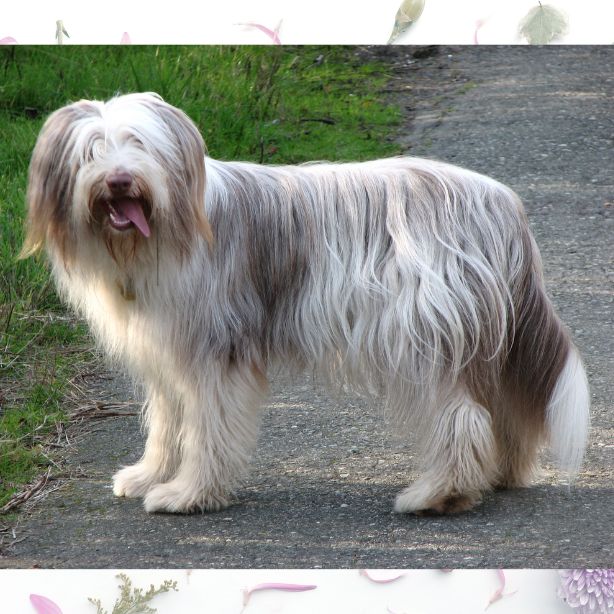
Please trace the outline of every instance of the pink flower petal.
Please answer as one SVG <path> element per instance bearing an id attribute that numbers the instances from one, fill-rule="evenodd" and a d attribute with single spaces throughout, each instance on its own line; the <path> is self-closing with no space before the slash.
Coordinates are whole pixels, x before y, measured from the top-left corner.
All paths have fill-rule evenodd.
<path id="1" fill-rule="evenodd" d="M 17 43 L 16 39 L 15 39 L 12 37 L 8 36 L 1 39 L 0 40 L 0 44 L 13 44 Z"/>
<path id="2" fill-rule="evenodd" d="M 120 42 L 120 44 L 131 44 L 131 40 L 130 35 L 126 32 L 125 31 L 122 35 Z"/>
<path id="3" fill-rule="evenodd" d="M 267 35 L 271 39 L 273 43 L 277 45 L 281 45 L 281 41 L 278 34 L 279 29 L 280 25 L 274 30 L 272 30 L 263 25 L 251 22 L 246 23 L 240 23 L 236 25 L 240 25 L 258 29 Z"/>
<path id="4" fill-rule="evenodd" d="M 478 40 L 478 34 L 480 29 L 488 22 L 492 15 L 488 15 L 488 16 L 479 19 L 475 22 L 475 26 L 473 44 L 480 44 Z"/>
<path id="5" fill-rule="evenodd" d="M 249 589 L 245 589 L 243 592 L 243 605 L 246 606 L 250 598 L 252 593 L 265 590 L 277 590 L 293 592 L 299 592 L 312 590 L 317 588 L 317 585 L 285 584 L 287 583 L 262 583 L 264 584 L 259 584 Z"/>
<path id="6" fill-rule="evenodd" d="M 35 609 L 38 614 L 62 614 L 62 612 L 58 605 L 48 598 L 40 595 L 32 594 L 30 596 L 30 600 Z"/>
<path id="7" fill-rule="evenodd" d="M 515 594 L 516 590 L 510 593 L 504 593 L 506 582 L 505 575 L 502 569 L 498 569 L 497 574 L 501 583 L 500 586 L 493 594 L 490 598 L 488 603 L 485 609 L 486 610 L 494 603 L 504 597 L 509 596 Z"/>
<path id="8" fill-rule="evenodd" d="M 360 568 L 359 574 L 372 582 L 380 584 L 385 584 L 393 582 L 405 576 L 404 573 L 391 577 L 387 578 L 380 578 L 382 579 L 375 578 L 366 570 Z"/>

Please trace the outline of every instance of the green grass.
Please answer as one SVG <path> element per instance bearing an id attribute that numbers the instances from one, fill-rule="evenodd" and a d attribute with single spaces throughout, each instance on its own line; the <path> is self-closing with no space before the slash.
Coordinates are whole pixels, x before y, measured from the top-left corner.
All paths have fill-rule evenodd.
<path id="1" fill-rule="evenodd" d="M 316 159 L 362 159 L 399 152 L 387 139 L 391 126 L 398 119 L 398 110 L 380 104 L 376 91 L 387 79 L 378 65 L 359 61 L 353 49 L 334 47 L 325 48 L 245 47 L 85 47 L 76 51 L 74 47 L 57 47 L 13 47 L 0 55 L 0 109 L 16 117 L 38 114 L 42 116 L 67 102 L 82 98 L 105 99 L 115 94 L 133 91 L 156 91 L 172 104 L 181 107 L 199 125 L 212 156 L 223 159 L 240 158 L 258 161 L 288 163 Z"/>
<path id="2" fill-rule="evenodd" d="M 106 99 L 118 93 L 155 90 L 169 102 L 183 109 L 199 126 L 212 156 L 221 159 L 243 159 L 266 163 L 295 163 L 311 160 L 359 160 L 398 154 L 399 150 L 390 138 L 401 116 L 397 109 L 384 105 L 377 93 L 388 79 L 381 66 L 360 60 L 354 48 L 330 47 L 80 47 L 3 47 L 0 51 L 0 507 L 51 463 L 47 444 L 58 423 L 69 419 L 70 403 L 66 401 L 70 383 L 89 358 L 87 348 L 90 344 L 84 326 L 66 313 L 54 291 L 43 259 L 15 260 L 23 238 L 28 159 L 45 117 L 58 107 L 81 98 Z"/>

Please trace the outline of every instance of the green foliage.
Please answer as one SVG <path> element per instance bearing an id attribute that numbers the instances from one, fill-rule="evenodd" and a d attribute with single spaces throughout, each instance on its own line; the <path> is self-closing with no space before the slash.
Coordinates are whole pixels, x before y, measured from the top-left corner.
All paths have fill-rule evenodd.
<path id="1" fill-rule="evenodd" d="M 154 614 L 157 610 L 148 605 L 155 596 L 173 590 L 177 590 L 175 581 L 164 581 L 160 587 L 156 588 L 152 584 L 146 592 L 141 589 L 133 588 L 132 582 L 128 576 L 120 573 L 117 577 L 122 581 L 119 586 L 120 592 L 120 596 L 116 601 L 111 614 Z M 96 614 L 110 614 L 102 606 L 100 599 L 95 599 L 89 598 L 90 603 L 96 606 Z"/>
<path id="2" fill-rule="evenodd" d="M 68 417 L 64 405 L 66 391 L 68 383 L 78 369 L 91 358 L 83 343 L 86 338 L 85 327 L 68 316 L 39 312 L 22 312 L 13 304 L 8 307 L 3 305 L 3 311 L 13 307 L 3 326 L 0 318 L 2 348 L 0 362 L 0 509 L 25 484 L 33 480 L 52 463 L 48 455 L 48 439 Z"/>
<path id="3" fill-rule="evenodd" d="M 225 46 L 221 47 L 62 47 L 16 47 L 0 50 L 0 110 L 18 118 L 35 115 L 43 117 L 58 107 L 80 98 L 105 99 L 119 93 L 154 90 L 170 103 L 183 109 L 199 126 L 212 156 L 221 159 L 247 159 L 261 162 L 288 163 L 318 159 L 358 159 L 398 153 L 398 149 L 386 139 L 390 129 L 398 120 L 398 110 L 382 105 L 375 92 L 387 79 L 380 66 L 360 60 L 354 48 L 334 47 Z M 26 135 L 24 147 L 32 147 L 33 135 Z"/>

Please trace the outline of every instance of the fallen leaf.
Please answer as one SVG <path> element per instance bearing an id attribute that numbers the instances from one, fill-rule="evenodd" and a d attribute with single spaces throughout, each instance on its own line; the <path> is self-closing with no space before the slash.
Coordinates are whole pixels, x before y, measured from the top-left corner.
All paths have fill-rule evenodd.
<path id="1" fill-rule="evenodd" d="M 64 40 L 64 36 L 71 38 L 65 28 L 62 20 L 56 20 L 56 32 L 55 36 L 58 44 L 63 44 Z"/>
<path id="2" fill-rule="evenodd" d="M 416 22 L 423 12 L 425 4 L 425 0 L 403 0 L 403 1 L 397 12 L 392 33 L 387 43 L 390 44 L 408 29 L 412 24 Z"/>
<path id="3" fill-rule="evenodd" d="M 520 35 L 526 39 L 529 44 L 541 45 L 550 43 L 560 38 L 566 33 L 568 24 L 567 19 L 562 12 L 550 5 L 542 5 L 540 1 L 539 5 L 531 10 L 520 23 L 519 28 Z"/>

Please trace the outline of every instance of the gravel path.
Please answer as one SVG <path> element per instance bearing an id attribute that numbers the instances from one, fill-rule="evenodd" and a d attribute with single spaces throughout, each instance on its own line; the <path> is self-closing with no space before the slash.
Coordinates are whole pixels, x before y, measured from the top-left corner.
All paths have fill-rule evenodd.
<path id="1" fill-rule="evenodd" d="M 613 403 L 614 307 L 614 47 L 529 47 L 440 48 L 437 53 L 417 58 L 412 48 L 381 48 L 366 50 L 390 63 L 395 75 L 387 95 L 407 110 L 407 121 L 398 138 L 408 153 L 447 160 L 489 174 L 510 185 L 524 198 L 530 221 L 542 253 L 551 296 L 584 355 L 592 389 L 593 423 L 586 465 L 575 486 L 570 491 L 546 462 L 543 477 L 531 488 L 491 494 L 478 509 L 460 516 L 428 518 L 392 514 L 394 494 L 414 477 L 412 452 L 382 428 L 378 407 L 352 397 L 331 397 L 308 379 L 273 375 L 273 396 L 265 411 L 261 440 L 248 482 L 239 492 L 237 504 L 219 513 L 200 516 L 146 515 L 139 502 L 113 498 L 109 478 L 120 465 L 137 460 L 142 444 L 136 416 L 97 422 L 74 442 L 67 465 L 73 476 L 21 519 L 16 531 L 17 541 L 3 553 L 0 564 L 5 567 L 312 567 L 598 567 L 613 564 L 614 489 Z M 131 399 L 131 391 L 112 381 L 99 396 Z"/>

